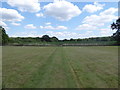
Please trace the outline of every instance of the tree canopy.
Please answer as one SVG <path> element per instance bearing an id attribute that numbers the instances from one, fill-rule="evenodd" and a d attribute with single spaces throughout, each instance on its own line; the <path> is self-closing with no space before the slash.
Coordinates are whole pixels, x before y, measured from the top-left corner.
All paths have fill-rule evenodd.
<path id="1" fill-rule="evenodd" d="M 9 37 L 6 33 L 5 29 L 1 26 L 0 27 L 0 45 L 4 45 L 8 44 L 9 40 Z"/>
<path id="2" fill-rule="evenodd" d="M 113 35 L 113 36 L 115 39 L 116 40 L 117 40 L 120 45 L 119 40 L 120 42 L 120 18 L 118 18 L 115 23 L 114 21 L 111 25 L 112 30 L 117 30 Z"/>
<path id="3" fill-rule="evenodd" d="M 43 35 L 41 39 L 43 40 L 41 41 L 51 42 L 50 37 L 47 35 Z"/>

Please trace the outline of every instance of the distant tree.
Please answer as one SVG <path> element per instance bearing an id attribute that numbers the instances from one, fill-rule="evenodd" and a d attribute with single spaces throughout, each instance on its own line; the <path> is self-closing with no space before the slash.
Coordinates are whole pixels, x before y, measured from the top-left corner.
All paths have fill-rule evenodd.
<path id="1" fill-rule="evenodd" d="M 53 42 L 58 42 L 59 41 L 57 37 L 52 37 L 51 40 Z"/>
<path id="2" fill-rule="evenodd" d="M 116 40 L 119 42 L 120 41 L 120 18 L 118 18 L 114 24 L 114 21 L 111 25 L 112 30 L 117 30 L 113 35 L 113 36 L 115 39 Z M 119 44 L 120 44 L 120 43 L 119 43 Z"/>
<path id="3" fill-rule="evenodd" d="M 75 41 L 72 37 L 70 40 L 71 41 Z"/>
<path id="4" fill-rule="evenodd" d="M 9 37 L 6 33 L 5 29 L 1 26 L 0 27 L 0 39 L 1 37 L 0 41 L 1 39 L 0 44 L 4 45 L 8 44 L 9 40 Z"/>
<path id="5" fill-rule="evenodd" d="M 51 42 L 51 38 L 47 35 L 43 35 L 41 39 L 43 40 L 41 41 Z"/>
<path id="6" fill-rule="evenodd" d="M 0 45 L 2 45 L 2 27 L 0 25 Z"/>
<path id="7" fill-rule="evenodd" d="M 66 39 L 62 40 L 65 41 L 69 41 Z"/>
<path id="8" fill-rule="evenodd" d="M 82 41 L 82 39 L 78 38 L 77 41 Z"/>

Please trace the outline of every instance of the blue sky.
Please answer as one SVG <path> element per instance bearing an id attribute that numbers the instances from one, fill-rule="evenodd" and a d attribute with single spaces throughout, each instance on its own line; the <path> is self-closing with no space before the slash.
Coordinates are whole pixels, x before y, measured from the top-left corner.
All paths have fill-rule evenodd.
<path id="1" fill-rule="evenodd" d="M 23 0 L 9 0 L 6 2 L 2 2 L 2 6 L 0 12 L 2 14 L 2 18 L 0 23 L 6 30 L 9 36 L 14 37 L 41 37 L 41 36 L 46 34 L 50 36 L 55 36 L 59 38 L 59 39 L 63 39 L 68 38 L 66 39 L 75 38 L 82 38 L 95 37 L 108 36 L 112 35 L 115 31 L 112 31 L 110 28 L 110 24 L 117 19 L 118 10 L 118 3 L 116 2 L 69 2 L 64 0 L 53 2 L 38 2 L 38 0 L 30 0 L 32 1 L 26 0 L 27 1 Z"/>

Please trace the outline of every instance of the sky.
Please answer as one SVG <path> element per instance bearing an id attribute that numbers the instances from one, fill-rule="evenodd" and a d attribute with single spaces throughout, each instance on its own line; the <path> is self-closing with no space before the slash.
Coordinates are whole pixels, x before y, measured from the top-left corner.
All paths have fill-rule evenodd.
<path id="1" fill-rule="evenodd" d="M 116 2 L 70 2 L 63 0 L 55 0 L 52 2 L 39 2 L 39 0 L 7 0 L 6 2 L 2 2 L 2 7 L 0 7 L 0 16 L 1 14 L 0 22 L 0 26 L 4 27 L 7 33 L 10 37 L 40 37 L 44 35 L 49 35 L 50 37 L 55 36 L 59 38 L 60 39 L 82 38 L 97 37 L 110 36 L 116 31 L 112 30 L 111 30 L 110 26 L 118 17 L 118 3 Z"/>

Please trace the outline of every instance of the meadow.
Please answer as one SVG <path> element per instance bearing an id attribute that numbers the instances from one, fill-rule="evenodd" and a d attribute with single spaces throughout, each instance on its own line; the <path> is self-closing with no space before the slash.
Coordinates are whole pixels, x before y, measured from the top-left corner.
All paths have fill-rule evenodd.
<path id="1" fill-rule="evenodd" d="M 3 71 L 2 84 L 3 88 L 117 88 L 118 86 L 118 47 L 116 46 L 91 46 L 71 47 L 36 47 L 30 46 L 32 47 L 18 46 L 3 46 L 2 50 L 2 65 Z"/>

